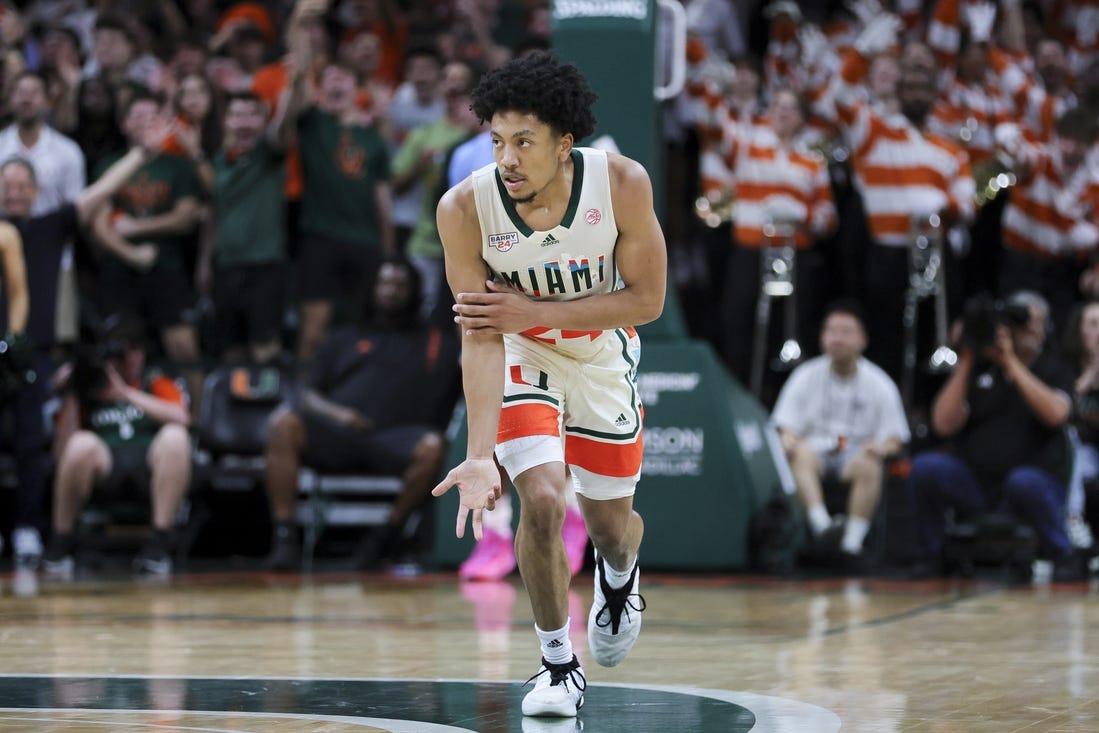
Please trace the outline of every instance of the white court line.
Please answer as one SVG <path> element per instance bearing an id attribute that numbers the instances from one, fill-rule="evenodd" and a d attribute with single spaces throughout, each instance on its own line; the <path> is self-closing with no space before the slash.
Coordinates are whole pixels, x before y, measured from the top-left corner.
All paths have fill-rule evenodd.
<path id="1" fill-rule="evenodd" d="M 608 688 L 641 689 L 710 698 L 742 706 L 757 718 L 750 733 L 799 733 L 803 731 L 818 733 L 838 733 L 842 721 L 834 712 L 815 705 L 785 698 L 753 693 L 693 687 L 621 683 L 589 683 L 590 689 Z M 204 675 L 115 675 L 98 673 L 92 674 L 24 674 L 0 673 L 0 678 L 20 677 L 24 678 L 195 679 L 260 681 L 269 680 L 281 680 L 297 682 L 404 682 L 411 683 L 522 684 L 521 680 L 514 681 L 452 678 L 384 678 L 360 677 L 304 677 Z M 410 728 L 392 729 L 394 733 L 436 730 L 440 731 L 469 730 L 442 726 L 434 728 Z M 312 716 L 301 714 L 302 718 L 330 719 L 356 721 L 365 719 L 336 716 Z M 16 711 L 25 712 L 37 708 L 15 708 Z M 416 726 L 425 726 L 430 724 L 413 721 Z M 276 715 L 265 713 L 249 713 L 257 715 Z M 0 707 L 0 711 L 14 710 Z"/>
<path id="2" fill-rule="evenodd" d="M 15 712 L 25 714 L 29 711 L 38 711 L 48 714 L 74 713 L 83 715 L 114 716 L 141 714 L 149 714 L 161 717 L 168 715 L 193 716 L 243 717 L 269 719 L 280 718 L 336 723 L 374 728 L 393 733 L 449 733 L 456 731 L 469 733 L 470 729 L 417 721 L 310 714 L 221 711 L 118 709 L 60 708 L 0 708 L 0 714 Z M 162 727 L 157 723 L 95 720 L 74 720 L 68 717 L 54 718 L 37 716 L 13 717 L 4 715 L 0 721 L 17 720 L 40 723 L 45 722 L 74 723 L 109 726 L 114 730 L 121 726 L 137 727 L 145 729 Z M 250 733 L 239 728 L 216 728 L 181 726 L 174 723 L 167 723 L 162 725 L 166 730 L 198 733 Z M 270 730 L 261 727 L 257 732 Z"/>

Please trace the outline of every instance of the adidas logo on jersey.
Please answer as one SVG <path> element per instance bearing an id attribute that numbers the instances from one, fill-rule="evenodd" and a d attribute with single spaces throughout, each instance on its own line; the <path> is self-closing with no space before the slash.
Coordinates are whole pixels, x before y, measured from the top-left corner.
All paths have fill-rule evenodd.
<path id="1" fill-rule="evenodd" d="M 615 421 L 615 427 L 621 427 L 626 426 L 630 424 L 630 420 L 623 414 L 621 412 Z"/>
<path id="2" fill-rule="evenodd" d="M 554 245 L 559 244 L 559 240 L 550 232 L 544 239 L 541 244 L 542 247 L 545 247 Z"/>

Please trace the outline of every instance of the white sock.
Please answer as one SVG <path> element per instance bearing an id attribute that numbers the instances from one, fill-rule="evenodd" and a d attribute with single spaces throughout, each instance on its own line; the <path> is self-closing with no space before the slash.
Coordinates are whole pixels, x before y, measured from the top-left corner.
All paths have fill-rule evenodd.
<path id="1" fill-rule="evenodd" d="M 809 507 L 808 512 L 808 519 L 810 524 L 811 530 L 814 535 L 820 535 L 831 526 L 831 518 L 824 504 L 822 503 Z"/>
<path id="2" fill-rule="evenodd" d="M 552 631 L 544 631 L 535 624 L 535 629 L 540 641 L 542 655 L 546 662 L 553 664 L 566 664 L 572 660 L 574 654 L 569 634 L 570 622 L 567 618 L 565 625 L 560 629 Z"/>
<path id="3" fill-rule="evenodd" d="M 636 563 L 636 557 L 628 564 L 628 568 L 624 571 L 620 571 L 612 567 L 605 557 L 603 559 L 604 573 L 603 571 L 604 578 L 611 588 L 621 588 L 629 581 Z"/>
<path id="4" fill-rule="evenodd" d="M 841 549 L 846 552 L 853 553 L 857 553 L 861 551 L 864 539 L 869 529 L 870 523 L 867 519 L 855 516 L 847 517 L 845 525 L 843 538 L 841 544 Z"/>

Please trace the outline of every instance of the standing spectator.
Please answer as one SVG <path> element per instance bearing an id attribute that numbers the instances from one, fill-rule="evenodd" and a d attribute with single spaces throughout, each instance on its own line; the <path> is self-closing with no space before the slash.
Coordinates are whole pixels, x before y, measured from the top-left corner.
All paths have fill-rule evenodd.
<path id="1" fill-rule="evenodd" d="M 85 185 L 84 157 L 77 144 L 45 123 L 49 109 L 45 82 L 42 77 L 32 72 L 24 72 L 16 78 L 10 100 L 13 116 L 13 124 L 0 131 L 0 162 L 15 157 L 29 161 L 34 169 L 39 191 L 32 214 L 39 215 L 55 210 L 65 203 L 74 201 Z"/>
<path id="2" fill-rule="evenodd" d="M 16 560 L 22 565 L 34 565 L 43 551 L 39 531 L 45 527 L 45 490 L 42 458 L 46 440 L 43 411 L 54 366 L 51 352 L 55 344 L 55 321 L 58 299 L 58 277 L 66 244 L 75 236 L 79 225 L 85 224 L 91 212 L 112 194 L 149 156 L 148 148 L 160 146 L 167 129 L 151 129 L 141 146 L 125 155 L 94 184 L 80 193 L 75 202 L 66 204 L 46 214 L 33 215 L 33 205 L 39 191 L 33 167 L 25 160 L 16 158 L 0 164 L 0 182 L 2 186 L 4 215 L 14 226 L 17 241 L 23 241 L 26 279 L 29 292 L 30 317 L 9 306 L 7 314 L 8 329 L 21 333 L 26 322 L 26 344 L 37 378 L 22 388 L 13 399 L 17 439 L 15 447 L 19 482 L 13 538 Z M 14 274 L 14 265 L 5 264 L 5 274 Z M 12 286 L 9 298 L 17 291 Z M 0 324 L 5 320 L 0 312 Z"/>
<path id="3" fill-rule="evenodd" d="M 1099 166 L 1087 158 L 1095 144 L 1098 126 L 1095 112 L 1080 107 L 1065 113 L 1056 123 L 1053 141 L 1048 145 L 1029 146 L 1021 141 L 1018 131 L 999 129 L 1006 153 L 1013 154 L 1013 167 L 1018 180 L 1004 211 L 1003 224 L 1004 247 L 999 274 L 1000 293 L 1026 288 L 1040 292 L 1050 304 L 1054 324 L 1063 324 L 1079 296 L 1076 284 L 1081 281 L 1087 289 L 1094 288 L 1094 272 L 1085 268 L 1099 246 L 1099 228 L 1095 223 L 1099 208 Z"/>
<path id="4" fill-rule="evenodd" d="M 424 290 L 422 296 L 425 315 L 432 314 L 445 284 L 442 245 L 435 219 L 435 210 L 441 193 L 438 189 L 446 174 L 446 163 L 449 151 L 476 131 L 481 122 L 471 111 L 469 94 L 476 82 L 470 67 L 462 62 L 451 62 L 453 66 L 462 68 L 464 78 L 457 78 L 445 92 L 447 114 L 438 121 L 413 129 L 393 158 L 393 185 L 395 190 L 406 188 L 416 181 L 425 191 L 420 214 L 412 230 L 406 247 L 409 258 L 420 273 Z"/>
<path id="5" fill-rule="evenodd" d="M 767 234 L 772 228 L 793 227 L 792 235 L 797 252 L 796 283 L 800 322 L 806 325 L 808 316 L 820 310 L 813 292 L 813 280 L 819 277 L 819 267 L 813 263 L 812 246 L 835 228 L 836 216 L 826 165 L 822 157 L 796 141 L 805 120 L 797 94 L 789 89 L 776 91 L 768 112 L 769 126 L 727 123 L 717 150 L 722 158 L 721 167 L 730 173 L 731 193 L 736 202 L 732 247 L 727 270 L 720 311 L 723 352 L 735 375 L 747 384 L 752 361 L 751 340 L 743 335 L 752 333 L 758 297 L 762 250 L 769 246 L 783 246 L 786 241 L 770 239 Z M 707 190 L 714 200 L 720 200 L 724 194 Z"/>
<path id="6" fill-rule="evenodd" d="M 101 77 L 88 77 L 81 82 L 78 94 L 78 125 L 74 133 L 74 138 L 84 155 L 86 177 L 90 178 L 106 158 L 125 146 L 125 140 L 119 128 L 115 93 L 112 87 Z"/>
<path id="7" fill-rule="evenodd" d="M 47 95 L 54 127 L 64 134 L 72 136 L 78 125 L 78 106 L 77 102 L 81 78 L 82 58 L 79 39 L 75 31 L 63 24 L 46 29 L 42 38 L 42 55 L 40 70 L 47 84 Z"/>
<path id="8" fill-rule="evenodd" d="M 334 304 L 351 305 L 361 300 L 361 283 L 371 281 L 382 257 L 395 253 L 389 152 L 383 138 L 374 127 L 367 124 L 357 104 L 357 80 L 353 72 L 339 63 L 330 63 L 321 74 L 315 102 L 307 93 L 307 75 L 312 63 L 309 48 L 298 33 L 292 52 L 294 62 L 286 111 L 288 122 L 296 122 L 304 185 L 299 224 L 303 235 L 298 286 L 302 314 L 298 348 L 298 357 L 311 358 L 333 317 Z"/>
<path id="9" fill-rule="evenodd" d="M 403 83 L 397 87 L 386 111 L 386 124 L 392 140 L 392 149 L 395 153 L 414 130 L 437 122 L 446 116 L 447 108 L 442 85 L 443 62 L 438 52 L 430 46 L 418 46 L 410 49 L 405 58 Z M 422 211 L 424 198 L 429 195 L 419 177 L 413 176 L 394 180 L 394 219 L 398 248 L 403 250 Z"/>
<path id="10" fill-rule="evenodd" d="M 302 464 L 329 471 L 361 471 L 401 475 L 402 485 L 385 525 L 371 534 L 360 548 L 356 561 L 366 569 L 398 558 L 407 521 L 428 497 L 445 455 L 443 431 L 453 406 L 457 384 L 457 358 L 450 339 L 437 327 L 425 327 L 420 316 L 418 273 L 407 261 L 387 259 L 377 272 L 368 309 L 355 325 L 330 331 L 312 363 L 299 403 L 282 407 L 272 417 L 266 456 L 267 488 L 274 527 L 273 546 L 266 565 L 273 570 L 292 570 L 301 562 L 296 515 L 299 470 Z"/>
<path id="11" fill-rule="evenodd" d="M 28 383 L 27 368 L 34 358 L 27 359 L 25 334 L 29 310 L 29 291 L 21 236 L 15 227 L 4 221 L 0 226 L 0 277 L 4 298 L 0 321 L 4 351 L 0 376 L 0 410 L 6 411 L 9 404 L 14 404 L 16 428 L 14 451 L 19 472 L 15 524 L 12 534 L 13 554 L 17 567 L 35 564 L 42 551 L 41 535 L 31 508 L 36 504 L 40 506 L 42 457 L 41 402 L 32 406 L 38 408 L 37 414 L 29 409 L 34 401 L 29 393 L 34 381 Z M 36 426 L 25 425 L 28 418 L 38 421 Z M 0 537 L 0 550 L 4 543 Z"/>
<path id="12" fill-rule="evenodd" d="M 846 519 L 835 526 L 842 526 L 841 557 L 849 567 L 857 567 L 864 541 L 880 499 L 884 460 L 897 453 L 911 437 L 899 391 L 887 374 L 862 356 L 866 347 L 866 333 L 858 304 L 840 301 L 827 308 L 821 332 L 822 355 L 798 366 L 783 386 L 772 415 L 791 466 L 800 499 L 806 511 L 812 536 L 819 541 L 834 524 L 823 499 L 822 480 L 837 480 L 850 486 L 846 504 Z"/>
<path id="13" fill-rule="evenodd" d="M 853 48 L 848 51 L 836 85 L 835 106 L 850 149 L 855 185 L 861 196 L 872 242 L 865 253 L 865 293 L 870 359 L 883 368 L 894 380 L 900 381 L 903 370 L 904 333 L 900 327 L 909 277 L 909 247 L 919 220 L 937 215 L 945 241 L 950 227 L 969 224 L 973 216 L 975 189 L 966 154 L 953 142 L 934 135 L 926 127 L 939 91 L 934 57 L 925 45 L 910 42 L 902 51 L 897 91 L 900 113 L 888 115 L 864 102 L 859 87 L 868 69 L 869 59 L 894 44 L 900 20 L 889 13 L 874 15 L 860 33 Z M 950 258 L 951 247 L 944 245 L 943 256 Z M 919 324 L 931 325 L 927 318 L 919 318 Z"/>
<path id="14" fill-rule="evenodd" d="M 91 58 L 85 63 L 83 74 L 85 78 L 100 75 L 116 90 L 126 83 L 137 83 L 148 89 L 158 89 L 161 75 L 161 64 L 154 56 L 147 54 L 139 57 L 136 36 L 132 27 L 121 17 L 109 15 L 99 15 L 95 22 L 93 33 L 93 44 Z"/>
<path id="15" fill-rule="evenodd" d="M 151 500 L 153 533 L 133 561 L 135 574 L 162 577 L 172 574 L 176 519 L 189 486 L 191 471 L 191 447 L 187 429 L 190 423 L 185 396 L 175 382 L 156 370 L 147 369 L 142 324 L 123 315 L 109 320 L 101 344 L 86 344 L 86 348 L 102 348 L 106 357 L 66 369 L 65 392 L 59 415 L 56 439 L 58 462 L 53 491 L 53 534 L 42 562 L 47 573 L 64 577 L 73 574 L 75 542 L 74 528 L 79 512 L 94 491 L 105 494 L 108 499 L 118 499 L 120 492 L 136 487 L 143 491 L 147 485 Z"/>
<path id="16" fill-rule="evenodd" d="M 1002 319 L 985 299 L 968 301 L 956 368 L 935 397 L 931 412 L 931 426 L 938 436 L 952 440 L 954 450 L 919 453 L 913 461 L 908 485 L 916 513 L 917 535 L 925 571 L 937 569 L 943 544 L 945 515 L 949 508 L 964 516 L 1003 508 L 1037 533 L 1040 554 L 1054 562 L 1054 578 L 1079 579 L 1085 572 L 1079 557 L 1073 553 L 1065 522 L 1068 445 L 1064 431 L 1071 409 L 1072 376 L 1053 352 L 1045 348 L 1050 308 L 1039 294 L 1024 291 L 1011 295 Z"/>
<path id="17" fill-rule="evenodd" d="M 123 313 L 136 314 L 159 332 L 165 353 L 183 369 L 192 395 L 200 395 L 202 378 L 197 330 L 195 324 L 195 298 L 191 282 L 194 262 L 187 259 L 188 244 L 186 238 L 194 233 L 200 214 L 200 185 L 191 161 L 178 155 L 162 154 L 150 159 L 134 174 L 114 197 L 110 206 L 102 206 L 93 219 L 93 236 L 103 255 L 100 264 L 102 307 L 104 316 Z M 132 147 L 143 140 L 150 126 L 158 124 L 161 101 L 149 92 L 139 89 L 133 95 L 123 113 L 123 131 Z"/>
<path id="18" fill-rule="evenodd" d="M 212 216 L 207 220 L 198 270 L 201 291 L 212 287 L 215 321 L 215 355 L 233 359 L 247 357 L 256 362 L 269 362 L 281 353 L 281 332 L 285 298 L 286 235 L 284 186 L 285 172 L 285 115 L 268 124 L 265 103 L 249 91 L 230 96 L 224 119 L 224 147 L 214 158 L 214 191 Z"/>

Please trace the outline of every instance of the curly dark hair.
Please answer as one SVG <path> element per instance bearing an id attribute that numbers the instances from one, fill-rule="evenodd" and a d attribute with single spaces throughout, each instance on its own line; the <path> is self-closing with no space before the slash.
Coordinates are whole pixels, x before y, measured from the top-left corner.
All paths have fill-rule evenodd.
<path id="1" fill-rule="evenodd" d="M 534 53 L 515 59 L 485 75 L 472 94 L 472 109 L 482 121 L 489 121 L 497 111 L 510 110 L 533 114 L 559 134 L 571 133 L 577 142 L 594 133 L 596 120 L 591 108 L 597 98 L 586 79 L 576 66 L 561 62 L 554 53 L 545 51 Z"/>

